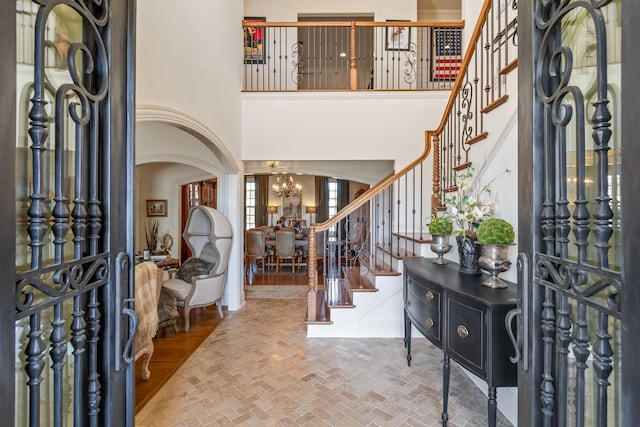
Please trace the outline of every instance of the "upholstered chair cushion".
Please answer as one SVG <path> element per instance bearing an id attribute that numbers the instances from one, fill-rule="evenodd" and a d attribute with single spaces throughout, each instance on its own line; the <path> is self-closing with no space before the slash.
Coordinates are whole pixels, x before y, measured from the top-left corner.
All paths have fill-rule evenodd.
<path id="1" fill-rule="evenodd" d="M 214 265 L 213 263 L 196 257 L 191 257 L 186 260 L 180 267 L 176 273 L 176 278 L 181 279 L 190 283 L 193 276 L 208 275 L 210 271 Z M 203 250 L 204 253 L 204 247 Z"/>

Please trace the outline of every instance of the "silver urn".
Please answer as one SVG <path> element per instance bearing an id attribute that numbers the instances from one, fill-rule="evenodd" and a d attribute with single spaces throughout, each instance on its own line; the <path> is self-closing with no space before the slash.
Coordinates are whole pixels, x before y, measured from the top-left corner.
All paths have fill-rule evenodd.
<path id="1" fill-rule="evenodd" d="M 507 284 L 501 279 L 497 277 L 499 273 L 507 271 L 510 267 L 512 263 L 508 258 L 508 249 L 513 244 L 481 244 L 481 254 L 479 260 L 480 267 L 490 273 L 490 277 L 487 280 L 483 281 L 482 285 L 493 288 L 506 288 Z"/>
<path id="2" fill-rule="evenodd" d="M 443 259 L 443 255 L 449 252 L 452 246 L 449 244 L 450 236 L 449 234 L 432 234 L 431 250 L 439 256 L 431 260 L 433 263 L 438 264 L 444 265 L 450 262 L 444 258 Z"/>

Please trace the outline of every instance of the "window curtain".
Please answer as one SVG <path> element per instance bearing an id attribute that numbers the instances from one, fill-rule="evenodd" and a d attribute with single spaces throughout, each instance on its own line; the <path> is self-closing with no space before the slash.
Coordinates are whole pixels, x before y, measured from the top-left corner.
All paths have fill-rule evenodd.
<path id="1" fill-rule="evenodd" d="M 349 202 L 350 196 L 349 192 L 350 184 L 350 180 L 337 180 L 337 207 L 339 211 L 345 207 Z"/>
<path id="2" fill-rule="evenodd" d="M 339 213 L 349 202 L 350 197 L 349 187 L 350 189 L 350 181 L 346 180 L 337 180 L 337 208 Z M 340 220 L 338 232 L 341 236 L 346 237 L 348 232 L 346 228 L 347 224 L 347 219 Z"/>
<path id="3" fill-rule="evenodd" d="M 269 175 L 256 175 L 255 178 L 256 191 L 255 196 L 255 210 L 256 226 L 261 226 L 268 225 L 268 219 L 267 206 L 269 199 Z"/>
<path id="4" fill-rule="evenodd" d="M 328 214 L 329 205 L 328 194 L 328 177 L 316 176 L 315 179 L 315 203 L 317 207 L 317 211 L 315 221 L 315 223 L 321 223 L 327 220 L 329 215 Z"/>

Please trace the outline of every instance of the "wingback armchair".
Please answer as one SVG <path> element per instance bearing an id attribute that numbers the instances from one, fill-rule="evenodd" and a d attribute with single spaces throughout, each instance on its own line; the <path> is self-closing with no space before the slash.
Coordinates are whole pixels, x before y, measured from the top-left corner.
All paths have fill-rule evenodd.
<path id="1" fill-rule="evenodd" d="M 184 325 L 185 332 L 189 332 L 189 313 L 192 308 L 208 306 L 216 303 L 221 320 L 223 316 L 221 301 L 223 294 L 232 241 L 232 230 L 231 225 L 227 218 L 216 209 L 204 206 L 198 206 L 191 208 L 183 236 L 194 257 L 187 259 L 174 276 L 163 282 L 163 288 L 176 298 L 177 305 L 183 307 Z"/>

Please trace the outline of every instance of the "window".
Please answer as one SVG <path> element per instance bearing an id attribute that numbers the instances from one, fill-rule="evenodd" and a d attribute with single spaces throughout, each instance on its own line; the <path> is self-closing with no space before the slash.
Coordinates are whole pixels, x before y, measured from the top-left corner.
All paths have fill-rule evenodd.
<path id="1" fill-rule="evenodd" d="M 250 229 L 255 228 L 256 218 L 256 185 L 254 177 L 247 177 L 245 181 L 245 229 Z"/>
<path id="2" fill-rule="evenodd" d="M 328 179 L 328 217 L 331 218 L 337 214 L 338 210 L 338 189 L 337 180 L 333 179 Z M 336 236 L 336 227 L 334 224 L 329 230 L 329 235 Z"/>
<path id="3" fill-rule="evenodd" d="M 329 179 L 328 184 L 328 214 L 329 218 L 330 218 L 337 214 L 338 210 L 338 191 L 337 180 L 333 179 Z"/>

